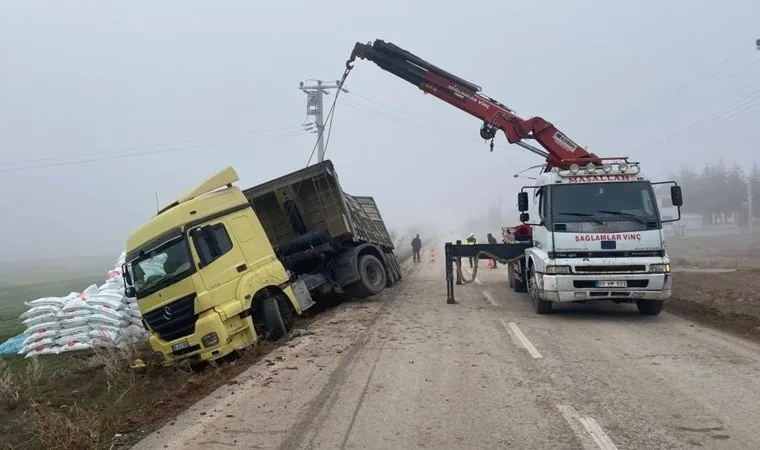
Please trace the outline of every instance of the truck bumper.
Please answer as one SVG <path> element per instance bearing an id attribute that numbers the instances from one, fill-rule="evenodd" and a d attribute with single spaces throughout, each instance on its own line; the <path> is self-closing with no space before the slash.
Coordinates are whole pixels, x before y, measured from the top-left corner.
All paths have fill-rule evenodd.
<path id="1" fill-rule="evenodd" d="M 224 320 L 221 314 L 212 309 L 201 314 L 196 322 L 195 331 L 187 336 L 169 341 L 162 340 L 156 334 L 152 332 L 149 343 L 154 351 L 163 354 L 164 365 L 173 365 L 182 360 L 188 360 L 192 362 L 211 361 L 227 355 L 236 350 L 244 348 L 256 342 L 257 340 L 251 317 L 241 318 L 237 316 Z"/>
<path id="2" fill-rule="evenodd" d="M 542 299 L 554 302 L 568 302 L 592 300 L 626 300 L 630 301 L 643 300 L 664 300 L 670 298 L 671 292 L 672 276 L 668 273 L 639 273 L 635 274 L 583 274 L 553 275 L 539 274 L 538 285 L 539 294 Z M 626 281 L 627 287 L 596 287 L 597 281 Z"/>

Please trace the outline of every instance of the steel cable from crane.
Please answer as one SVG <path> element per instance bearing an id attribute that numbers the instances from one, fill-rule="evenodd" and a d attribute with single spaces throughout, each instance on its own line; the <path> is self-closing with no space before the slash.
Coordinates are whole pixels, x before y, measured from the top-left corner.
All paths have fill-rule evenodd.
<path id="1" fill-rule="evenodd" d="M 338 98 L 343 89 L 346 79 L 352 68 L 347 66 L 337 86 L 336 93 L 326 119 L 329 120 L 327 140 L 324 147 L 326 153 L 332 128 L 334 114 Z M 313 157 L 318 148 L 321 139 L 324 132 L 324 126 L 320 126 L 318 132 L 317 139 L 310 154 L 304 169 L 308 168 L 311 163 Z M 298 182 L 295 191 L 295 197 L 297 199 L 304 181 L 303 179 Z M 294 206 L 285 212 L 288 221 L 290 221 L 295 208 Z M 287 253 L 291 246 L 293 241 L 291 240 L 281 252 L 278 248 L 278 253 L 283 254 Z"/>
<path id="2" fill-rule="evenodd" d="M 474 256 L 475 260 L 472 271 L 472 277 L 468 281 L 464 276 L 462 270 L 461 258 L 457 258 L 455 263 L 457 272 L 457 278 L 462 281 L 462 283 L 466 285 L 472 283 L 477 276 L 478 264 L 481 256 L 486 256 L 490 259 L 495 260 L 504 265 L 509 265 L 525 257 L 523 256 L 519 256 L 508 260 L 499 257 L 489 252 L 481 251 Z"/>

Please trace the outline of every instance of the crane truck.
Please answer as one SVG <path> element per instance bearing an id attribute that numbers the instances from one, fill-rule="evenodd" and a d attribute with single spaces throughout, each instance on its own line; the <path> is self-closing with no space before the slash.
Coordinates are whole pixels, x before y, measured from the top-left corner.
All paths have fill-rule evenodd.
<path id="1" fill-rule="evenodd" d="M 321 162 L 245 190 L 236 187 L 237 173 L 230 166 L 182 195 L 128 235 L 126 257 L 123 272 L 126 295 L 135 299 L 143 317 L 143 325 L 150 333 L 150 346 L 167 366 L 184 360 L 194 364 L 215 360 L 263 339 L 278 340 L 294 325 L 294 318 L 332 294 L 364 298 L 378 294 L 401 279 L 401 272 L 387 228 L 372 197 L 349 195 L 343 191 L 331 160 Z"/>
<path id="2" fill-rule="evenodd" d="M 605 300 L 621 303 L 635 302 L 641 315 L 658 315 L 671 292 L 671 265 L 666 250 L 662 223 L 680 220 L 680 208 L 683 204 L 681 188 L 675 181 L 651 182 L 641 170 L 641 165 L 624 157 L 600 157 L 578 145 L 551 123 L 540 117 L 524 119 L 502 103 L 481 93 L 479 86 L 450 73 L 389 42 L 377 40 L 366 44 L 357 42 L 346 65 L 345 80 L 356 58 L 371 61 L 384 70 L 416 86 L 423 91 L 481 120 L 480 137 L 489 141 L 492 152 L 495 135 L 501 129 L 510 144 L 515 144 L 545 159 L 534 185 L 523 187 L 517 197 L 520 221 L 515 238 L 504 244 L 461 245 L 460 241 L 445 244 L 446 273 L 448 303 L 455 303 L 453 288 L 453 264 L 463 257 L 489 258 L 495 256 L 508 262 L 508 282 L 515 291 L 528 291 L 535 313 L 542 314 L 550 312 L 554 303 Z M 658 184 L 670 184 L 671 203 L 678 208 L 678 218 L 662 220 L 653 187 Z M 537 142 L 542 148 L 529 144 L 528 139 Z"/>

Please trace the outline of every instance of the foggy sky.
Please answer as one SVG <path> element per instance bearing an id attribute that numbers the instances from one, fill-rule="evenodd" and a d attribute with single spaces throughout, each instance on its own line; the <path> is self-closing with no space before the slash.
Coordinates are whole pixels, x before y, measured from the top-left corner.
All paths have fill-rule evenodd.
<path id="1" fill-rule="evenodd" d="M 484 0 L 476 3 L 389 1 L 263 2 L 249 1 L 99 2 L 5 0 L 0 5 L 0 203 L 2 214 L 2 261 L 66 256 L 119 255 L 129 231 L 154 214 L 156 193 L 162 206 L 191 186 L 228 165 L 236 167 L 243 188 L 304 167 L 316 137 L 301 131 L 305 118 L 305 96 L 298 88 L 299 81 L 312 78 L 338 80 L 355 42 L 384 38 L 484 88 L 483 92 L 516 110 L 523 118 L 539 114 L 600 157 L 627 155 L 642 162 L 649 176 L 663 178 L 687 161 L 697 167 L 714 157 L 750 164 L 758 159 L 760 99 L 748 96 L 760 88 L 760 55 L 753 43 L 760 35 L 760 1 L 721 2 L 697 0 L 616 2 L 598 0 L 526 2 Z M 479 122 L 361 59 L 350 75 L 337 106 L 327 157 L 333 160 L 346 192 L 374 196 L 389 226 L 398 227 L 428 221 L 449 229 L 502 199 L 505 209 L 513 207 L 519 187 L 530 182 L 511 175 L 541 160 L 498 135 L 494 153 L 478 137 Z M 74 164 L 61 163 L 151 151 L 160 153 Z M 747 105 L 692 126 L 744 98 Z"/>

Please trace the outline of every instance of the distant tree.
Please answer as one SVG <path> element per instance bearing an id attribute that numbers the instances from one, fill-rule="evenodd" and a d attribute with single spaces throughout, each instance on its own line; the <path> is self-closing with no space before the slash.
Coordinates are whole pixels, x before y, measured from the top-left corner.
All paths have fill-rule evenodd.
<path id="1" fill-rule="evenodd" d="M 748 182 L 751 183 L 751 189 L 753 200 L 753 215 L 755 219 L 760 218 L 760 169 L 757 163 L 754 163 L 748 177 Z"/>
<path id="2" fill-rule="evenodd" d="M 742 211 L 747 201 L 746 189 L 747 185 L 747 181 L 741 167 L 735 162 L 731 169 L 727 174 L 725 182 L 724 191 L 721 197 L 722 201 L 721 203 L 723 207 L 721 212 L 727 215 Z"/>

